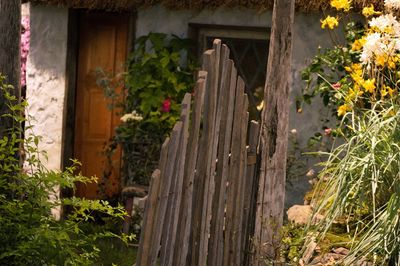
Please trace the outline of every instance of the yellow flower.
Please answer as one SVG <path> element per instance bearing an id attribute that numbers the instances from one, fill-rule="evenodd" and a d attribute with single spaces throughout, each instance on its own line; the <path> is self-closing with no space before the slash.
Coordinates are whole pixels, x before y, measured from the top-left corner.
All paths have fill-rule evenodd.
<path id="1" fill-rule="evenodd" d="M 356 51 L 361 50 L 364 44 L 365 44 L 365 40 L 363 39 L 360 39 L 356 40 L 353 42 L 351 50 Z"/>
<path id="2" fill-rule="evenodd" d="M 331 0 L 331 6 L 337 9 L 337 10 L 341 10 L 342 9 L 347 12 L 348 11 L 350 10 L 351 6 L 351 0 Z"/>
<path id="3" fill-rule="evenodd" d="M 391 69 L 395 69 L 396 68 L 396 64 L 393 60 L 389 60 L 388 65 L 389 68 Z"/>
<path id="4" fill-rule="evenodd" d="M 346 114 L 347 112 L 352 110 L 350 106 L 351 105 L 345 104 L 343 105 L 342 105 L 338 107 L 338 111 L 337 112 L 338 116 L 342 116 Z"/>
<path id="5" fill-rule="evenodd" d="M 391 97 L 393 97 L 394 93 L 396 92 L 395 89 L 390 88 L 392 87 L 386 86 L 384 84 L 384 88 L 390 96 Z"/>
<path id="6" fill-rule="evenodd" d="M 352 69 L 356 70 L 360 70 L 361 72 L 362 68 L 362 65 L 359 63 L 355 63 L 357 64 L 352 64 L 351 68 L 352 66 Z"/>
<path id="7" fill-rule="evenodd" d="M 367 92 L 373 93 L 376 87 L 375 84 L 375 78 L 371 79 L 369 79 L 364 81 L 362 84 L 362 85 Z"/>
<path id="8" fill-rule="evenodd" d="M 386 86 L 383 86 L 383 87 L 380 92 L 382 97 L 382 98 L 386 96 L 388 93 L 387 88 L 386 90 Z"/>
<path id="9" fill-rule="evenodd" d="M 361 91 L 359 86 L 358 85 L 354 85 L 354 87 L 349 90 L 347 96 L 345 97 L 345 101 L 348 102 L 350 102 L 357 98 L 359 96 L 363 95 L 363 92 Z"/>
<path id="10" fill-rule="evenodd" d="M 321 20 L 321 28 L 324 29 L 326 28 L 324 27 L 328 27 L 329 29 L 333 29 L 338 26 L 338 21 L 336 17 L 332 17 L 328 15 L 324 20 Z"/>
<path id="11" fill-rule="evenodd" d="M 362 11 L 362 14 L 366 17 L 372 16 L 374 15 L 378 15 L 382 13 L 380 12 L 378 12 L 374 10 L 374 6 L 372 4 L 368 7 L 364 7 Z"/>
<path id="12" fill-rule="evenodd" d="M 388 67 L 393 70 L 394 69 L 396 68 L 396 64 L 398 61 L 398 56 L 392 56 L 388 58 Z"/>
<path id="13" fill-rule="evenodd" d="M 379 55 L 377 56 L 376 57 L 375 62 L 377 66 L 379 66 L 384 67 L 385 65 L 386 60 L 384 55 Z"/>
<path id="14" fill-rule="evenodd" d="M 352 79 L 353 79 L 356 84 L 360 84 L 360 85 L 364 83 L 364 79 L 362 77 L 360 73 L 357 72 L 359 71 L 356 71 L 354 72 L 350 75 Z"/>

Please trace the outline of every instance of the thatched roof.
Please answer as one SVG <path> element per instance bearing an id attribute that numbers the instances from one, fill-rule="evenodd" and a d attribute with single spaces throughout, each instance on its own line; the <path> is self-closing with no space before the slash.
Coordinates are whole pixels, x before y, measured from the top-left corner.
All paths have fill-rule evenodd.
<path id="1" fill-rule="evenodd" d="M 83 8 L 109 10 L 117 10 L 121 11 L 128 10 L 132 10 L 141 7 L 146 7 L 158 4 L 160 3 L 169 8 L 174 9 L 200 9 L 209 8 L 211 9 L 223 6 L 226 7 L 246 7 L 261 10 L 267 10 L 272 8 L 273 0 L 24 0 L 35 3 L 66 6 L 73 8 Z M 330 0 L 296 0 L 296 6 L 297 10 L 305 12 L 324 10 L 330 7 L 329 6 Z M 356 10 L 359 10 L 361 6 L 373 3 L 377 9 L 382 8 L 383 0 L 353 0 L 353 5 Z"/>

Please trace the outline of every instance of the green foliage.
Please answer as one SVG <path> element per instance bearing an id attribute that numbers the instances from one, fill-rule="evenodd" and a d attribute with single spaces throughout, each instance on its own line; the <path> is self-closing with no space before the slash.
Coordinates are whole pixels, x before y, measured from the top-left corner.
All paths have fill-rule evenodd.
<path id="1" fill-rule="evenodd" d="M 194 67 L 192 58 L 184 58 L 189 55 L 190 41 L 174 36 L 170 36 L 160 33 L 150 33 L 149 35 L 138 38 L 135 49 L 128 62 L 128 70 L 125 82 L 128 92 L 126 102 L 126 111 L 138 110 L 143 116 L 144 120 L 156 123 L 165 123 L 169 130 L 174 125 L 179 115 L 180 107 L 180 101 L 183 97 L 185 93 L 192 90 L 194 85 L 193 76 Z M 171 111 L 161 110 L 163 102 L 167 99 L 171 99 Z M 187 65 L 182 64 L 184 59 Z"/>
<path id="2" fill-rule="evenodd" d="M 11 112 L 5 115 L 13 119 L 15 127 L 9 129 L 0 141 L 0 265 L 89 265 L 98 256 L 100 251 L 95 244 L 96 239 L 114 237 L 127 240 L 126 236 L 122 237 L 107 231 L 88 233 L 83 230 L 85 224 L 94 221 L 94 212 L 122 220 L 126 214 L 122 207 L 112 207 L 105 201 L 80 199 L 75 197 L 60 199 L 57 195 L 61 189 L 75 189 L 75 182 L 81 182 L 86 183 L 95 181 L 95 178 L 88 178 L 75 174 L 80 164 L 76 161 L 72 161 L 72 166 L 61 172 L 46 169 L 41 160 L 47 160 L 45 153 L 39 151 L 40 138 L 29 133 L 31 127 L 22 114 L 26 103 L 21 103 L 9 93 L 13 88 L 3 83 L 5 78 L 0 76 L 0 87 Z M 72 211 L 65 219 L 58 221 L 52 214 L 52 210 L 67 207 Z M 27 136 L 25 140 L 20 137 L 22 132 L 21 125 L 25 120 Z M 19 155 L 26 156 L 25 164 L 21 165 Z"/>
<path id="3" fill-rule="evenodd" d="M 317 205 L 316 213 L 322 214 L 326 217 L 317 225 L 322 237 L 331 228 L 333 224 L 342 221 L 346 222 L 348 230 L 354 236 L 351 245 L 351 253 L 345 259 L 345 265 L 352 265 L 359 257 L 376 255 L 382 259 L 382 263 L 395 260 L 398 266 L 400 246 L 400 223 L 399 219 L 400 201 L 400 118 L 399 106 L 395 102 L 388 108 L 385 103 L 378 102 L 369 109 L 364 111 L 362 115 L 352 112 L 347 114 L 347 121 L 352 121 L 349 126 L 351 133 L 344 143 L 328 154 L 329 158 L 324 164 L 324 169 L 321 173 L 322 198 Z"/>
<path id="4" fill-rule="evenodd" d="M 304 233 L 304 226 L 290 223 L 282 227 L 282 238 L 281 242 L 282 244 L 280 249 L 282 258 L 286 258 L 284 260 L 294 265 L 298 263 L 302 255 L 301 252 L 305 240 Z"/>
<path id="5" fill-rule="evenodd" d="M 193 91 L 194 82 L 194 61 L 189 52 L 191 42 L 187 39 L 182 39 L 176 36 L 170 36 L 160 33 L 152 33 L 137 39 L 135 49 L 129 58 L 127 64 L 127 72 L 122 74 L 118 85 L 113 84 L 112 80 L 103 74 L 98 83 L 105 89 L 106 95 L 116 98 L 125 98 L 119 105 L 123 109 L 122 124 L 117 127 L 114 143 L 122 145 L 124 157 L 126 184 L 138 183 L 143 184 L 148 184 L 151 173 L 157 165 L 162 142 L 179 118 L 181 101 L 185 93 Z M 122 85 L 124 89 L 122 97 L 118 93 L 118 89 Z"/>
<path id="6" fill-rule="evenodd" d="M 335 116 L 338 107 L 344 103 L 344 96 L 349 89 L 352 88 L 353 82 L 349 79 L 349 75 L 345 70 L 345 66 L 350 66 L 353 62 L 357 62 L 359 57 L 359 51 L 352 51 L 352 43 L 356 40 L 360 38 L 364 31 L 363 26 L 354 22 L 350 22 L 345 26 L 346 45 L 336 45 L 332 48 L 326 49 L 319 49 L 318 53 L 314 57 L 309 65 L 302 71 L 301 76 L 306 83 L 306 85 L 302 92 L 302 98 L 298 104 L 305 103 L 310 104 L 315 96 L 320 96 L 325 106 L 329 107 Z M 340 93 L 337 87 L 333 86 L 335 84 L 340 84 Z"/>
<path id="7" fill-rule="evenodd" d="M 344 265 L 353 265 L 363 257 L 380 265 L 400 265 L 400 226 L 399 219 L 400 199 L 399 173 L 400 169 L 399 86 L 399 77 L 400 61 L 399 50 L 392 45 L 398 42 L 398 28 L 399 22 L 393 15 L 394 10 L 388 6 L 380 12 L 375 12 L 373 5 L 363 8 L 363 14 L 366 18 L 366 25 L 358 25 L 353 22 L 345 23 L 345 45 L 337 44 L 332 48 L 319 53 L 305 70 L 302 77 L 309 84 L 304 91 L 303 101 L 309 102 L 317 95 L 321 96 L 325 104 L 335 112 L 338 123 L 337 129 L 332 131 L 333 135 L 343 137 L 341 146 L 337 143 L 332 152 L 323 153 L 330 158 L 323 164 L 324 169 L 320 174 L 320 183 L 316 190 L 316 214 L 325 216 L 317 225 L 320 240 L 325 239 L 337 224 L 345 225 L 348 234 L 352 235 L 352 240 L 347 242 L 351 251 L 343 260 Z M 345 13 L 329 19 L 344 21 L 355 18 Z M 338 5 L 346 2 L 349 6 L 352 1 L 332 1 L 331 4 L 339 10 Z M 384 21 L 385 26 L 375 24 L 376 21 Z M 388 17 L 393 20 L 388 23 Z"/>

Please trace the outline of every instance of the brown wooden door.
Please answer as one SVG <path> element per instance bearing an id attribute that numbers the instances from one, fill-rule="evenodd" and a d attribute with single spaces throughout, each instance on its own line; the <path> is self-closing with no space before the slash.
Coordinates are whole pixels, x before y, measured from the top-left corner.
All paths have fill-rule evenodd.
<path id="1" fill-rule="evenodd" d="M 103 89 L 96 84 L 96 71 L 100 68 L 106 72 L 115 75 L 123 70 L 123 65 L 126 59 L 127 49 L 128 16 L 120 14 L 98 13 L 82 13 L 80 19 L 79 49 L 77 83 L 75 129 L 75 157 L 82 162 L 82 174 L 86 176 L 98 176 L 98 183 L 105 182 L 105 186 L 99 186 L 95 184 L 77 184 L 77 196 L 93 199 L 101 197 L 105 194 L 109 197 L 116 195 L 119 191 L 119 179 L 121 151 L 117 151 L 112 159 L 112 164 L 109 163 L 105 154 L 105 149 L 119 122 L 119 111 L 107 108 L 111 101 L 104 96 Z"/>

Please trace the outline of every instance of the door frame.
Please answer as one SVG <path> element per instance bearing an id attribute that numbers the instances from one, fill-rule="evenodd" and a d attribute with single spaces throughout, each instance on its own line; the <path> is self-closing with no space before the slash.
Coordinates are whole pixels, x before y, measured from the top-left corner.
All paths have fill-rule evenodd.
<path id="1" fill-rule="evenodd" d="M 77 84 L 78 54 L 79 50 L 80 18 L 81 14 L 85 12 L 91 12 L 107 14 L 113 14 L 113 12 L 109 12 L 98 10 L 76 9 L 70 8 L 68 16 L 68 29 L 67 52 L 67 57 L 66 59 L 67 67 L 65 75 L 66 83 L 66 91 L 63 111 L 63 124 L 61 169 L 64 170 L 72 164 L 71 158 L 73 159 L 75 153 L 74 149 L 75 133 L 76 96 Z M 128 16 L 128 23 L 127 53 L 126 58 L 133 51 L 134 47 L 136 28 L 136 11 L 124 12 L 124 14 Z M 73 196 L 73 191 L 70 189 L 65 189 L 61 191 L 61 197 L 66 197 Z"/>

